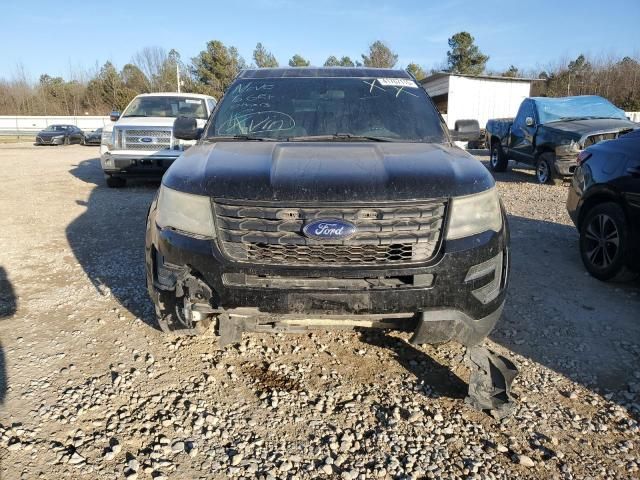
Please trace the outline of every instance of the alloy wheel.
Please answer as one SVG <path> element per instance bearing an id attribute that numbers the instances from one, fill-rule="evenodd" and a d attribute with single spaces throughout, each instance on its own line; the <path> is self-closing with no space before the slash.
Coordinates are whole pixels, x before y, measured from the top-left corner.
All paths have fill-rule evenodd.
<path id="1" fill-rule="evenodd" d="M 495 148 L 491 150 L 491 154 L 490 161 L 492 167 L 496 167 L 498 163 L 498 153 L 497 148 Z"/>
<path id="2" fill-rule="evenodd" d="M 546 161 L 540 161 L 537 166 L 537 175 L 539 183 L 547 183 L 549 179 L 549 167 Z"/>
<path id="3" fill-rule="evenodd" d="M 591 264 L 598 268 L 607 268 L 615 259 L 619 249 L 620 239 L 620 235 L 617 225 L 611 217 L 603 213 L 595 216 L 588 225 L 585 231 L 585 237 L 586 241 L 585 248 L 586 257 Z"/>

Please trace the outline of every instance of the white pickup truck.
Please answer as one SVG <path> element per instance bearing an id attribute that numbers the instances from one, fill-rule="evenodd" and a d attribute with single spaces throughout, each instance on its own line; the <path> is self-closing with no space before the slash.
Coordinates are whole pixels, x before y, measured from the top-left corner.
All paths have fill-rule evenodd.
<path id="1" fill-rule="evenodd" d="M 159 179 L 178 156 L 193 142 L 174 139 L 172 133 L 174 120 L 179 116 L 195 117 L 199 128 L 203 127 L 216 105 L 216 99 L 208 95 L 172 93 L 151 93 L 136 96 L 125 109 L 123 113 L 112 112 L 110 119 L 116 123 L 105 127 L 102 134 L 100 152 L 101 166 L 105 174 L 106 182 L 109 187 L 122 187 L 126 185 L 126 178 L 151 179 Z"/>

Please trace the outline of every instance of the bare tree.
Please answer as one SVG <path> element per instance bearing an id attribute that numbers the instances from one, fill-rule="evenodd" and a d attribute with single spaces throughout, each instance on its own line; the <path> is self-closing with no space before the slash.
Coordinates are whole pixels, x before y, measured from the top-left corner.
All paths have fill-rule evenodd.
<path id="1" fill-rule="evenodd" d="M 168 53 L 162 47 L 154 46 L 150 46 L 140 50 L 133 55 L 131 62 L 139 68 L 144 74 L 150 83 L 151 91 L 159 91 L 163 90 L 162 80 L 164 68 L 169 58 Z"/>

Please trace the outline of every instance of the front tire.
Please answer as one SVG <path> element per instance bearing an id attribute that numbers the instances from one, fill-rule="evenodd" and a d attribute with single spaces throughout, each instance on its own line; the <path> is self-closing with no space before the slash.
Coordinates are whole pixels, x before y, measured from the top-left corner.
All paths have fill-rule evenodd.
<path id="1" fill-rule="evenodd" d="M 562 179 L 557 176 L 555 169 L 555 155 L 549 151 L 540 155 L 536 163 L 536 179 L 539 184 L 543 184 L 562 185 Z"/>
<path id="2" fill-rule="evenodd" d="M 70 145 L 70 141 L 69 137 L 65 137 L 63 143 L 65 145 Z"/>
<path id="3" fill-rule="evenodd" d="M 502 172 L 506 171 L 508 164 L 508 159 L 504 153 L 501 146 L 499 142 L 493 142 L 491 146 L 490 159 L 489 163 L 492 171 L 498 172 Z"/>
<path id="4" fill-rule="evenodd" d="M 630 229 L 623 210 L 618 204 L 610 202 L 594 206 L 586 215 L 581 225 L 579 242 L 581 258 L 588 272 L 596 278 L 603 281 L 614 280 L 625 281 L 637 276 L 629 270 L 626 264 L 631 252 L 630 237 Z"/>

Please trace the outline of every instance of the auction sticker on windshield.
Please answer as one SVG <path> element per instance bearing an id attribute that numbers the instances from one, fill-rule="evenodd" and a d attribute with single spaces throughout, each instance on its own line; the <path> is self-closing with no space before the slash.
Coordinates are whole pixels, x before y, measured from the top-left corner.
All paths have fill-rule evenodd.
<path id="1" fill-rule="evenodd" d="M 410 88 L 419 88 L 417 84 L 411 80 L 407 79 L 399 78 L 378 78 L 377 81 L 383 86 L 405 87 Z"/>

